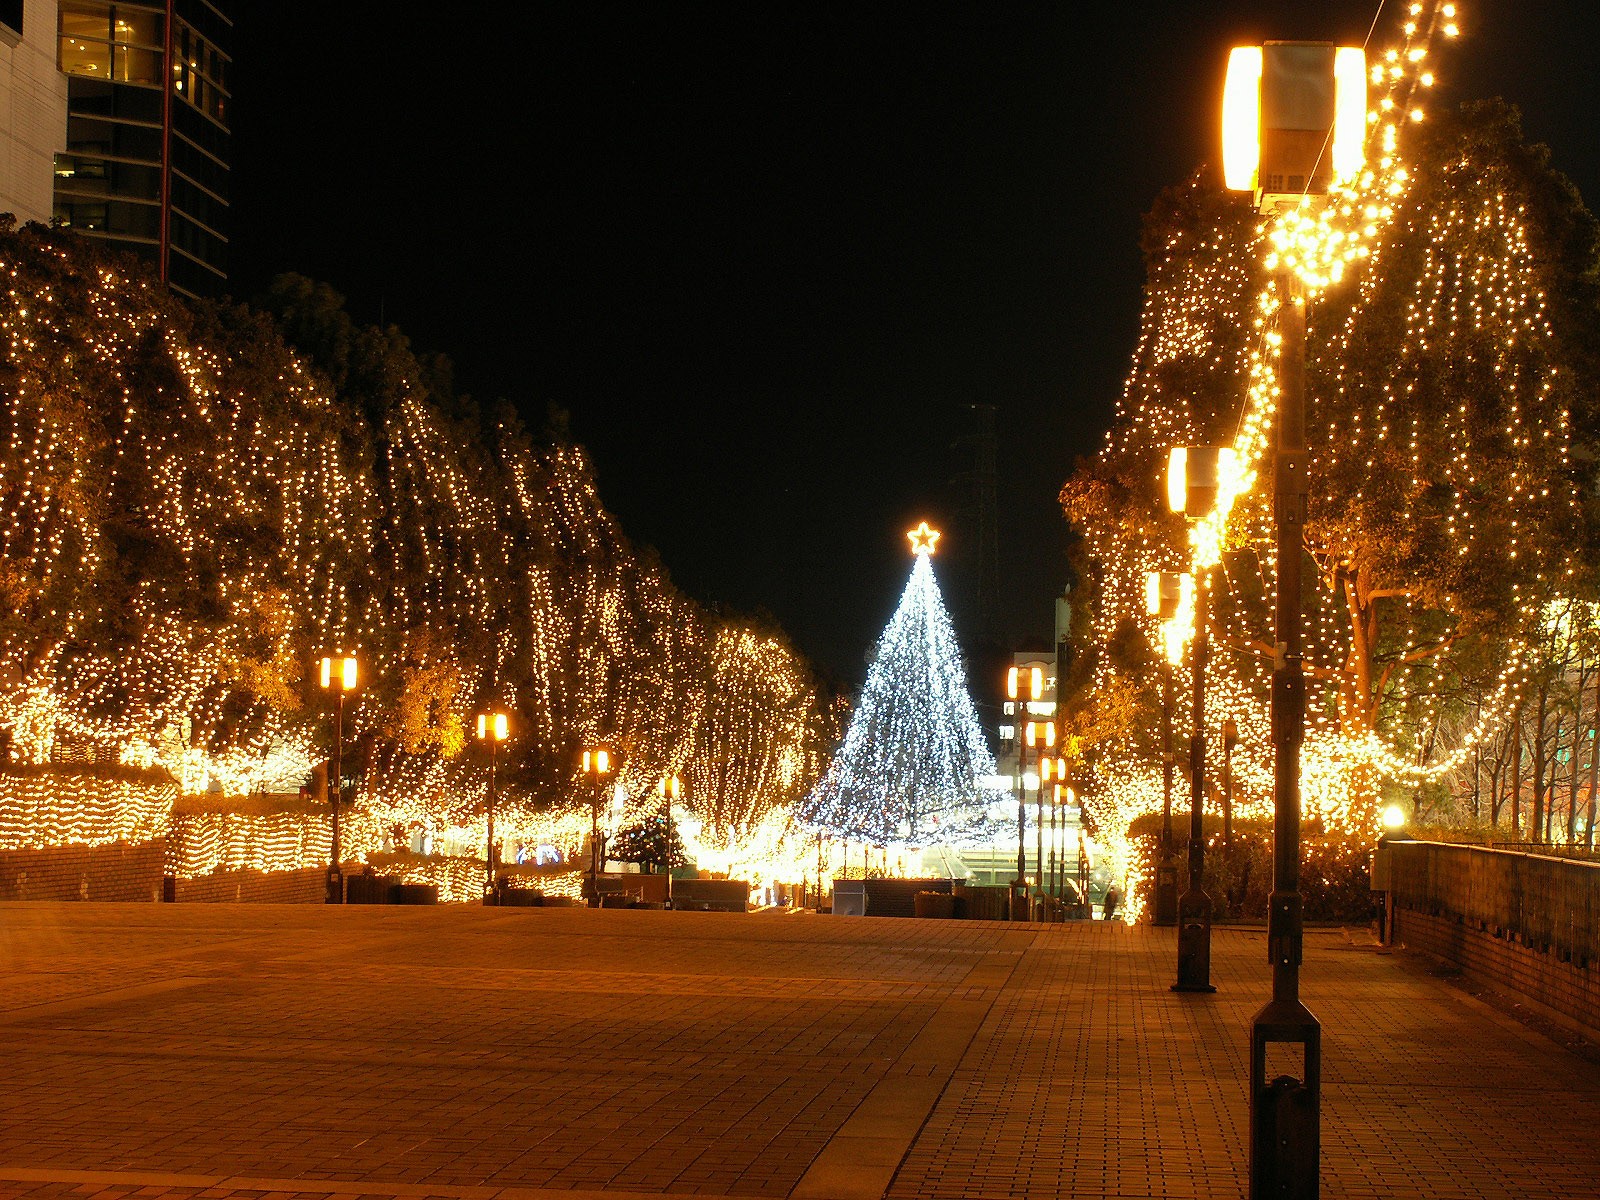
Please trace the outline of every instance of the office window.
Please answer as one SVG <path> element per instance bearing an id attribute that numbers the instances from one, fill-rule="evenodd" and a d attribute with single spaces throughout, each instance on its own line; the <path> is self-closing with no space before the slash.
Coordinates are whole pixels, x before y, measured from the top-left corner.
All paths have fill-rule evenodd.
<path id="1" fill-rule="evenodd" d="M 61 0 L 58 21 L 58 66 L 66 74 L 151 86 L 161 86 L 161 64 L 164 53 L 164 18 L 161 10 L 136 5 L 99 3 L 89 0 Z"/>
<path id="2" fill-rule="evenodd" d="M 227 125 L 228 85 L 228 61 L 224 55 L 186 24 L 180 24 L 175 32 L 176 60 L 174 64 L 174 89 L 202 112 L 221 125 Z"/>

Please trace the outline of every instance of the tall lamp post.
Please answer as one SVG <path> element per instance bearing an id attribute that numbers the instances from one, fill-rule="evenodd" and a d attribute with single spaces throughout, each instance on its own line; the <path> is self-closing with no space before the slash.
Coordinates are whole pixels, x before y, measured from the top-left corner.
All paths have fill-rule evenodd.
<path id="1" fill-rule="evenodd" d="M 682 784 L 680 777 L 673 772 L 662 778 L 659 787 L 663 808 L 665 841 L 664 858 L 664 870 L 666 877 L 666 891 L 665 906 L 669 911 L 672 907 L 672 862 L 673 840 L 672 805 L 681 796 Z M 821 832 L 819 827 L 818 835 L 819 859 L 820 863 Z"/>
<path id="2" fill-rule="evenodd" d="M 1203 826 L 1205 771 L 1205 674 L 1209 656 L 1208 569 L 1198 564 L 1194 575 L 1193 632 L 1191 659 L 1192 719 L 1190 746 L 1190 832 L 1188 850 L 1189 879 L 1178 905 L 1179 928 L 1177 978 L 1172 990 L 1191 992 L 1215 992 L 1209 978 L 1212 903 L 1204 888 L 1205 844 Z M 1168 481 L 1169 507 L 1192 521 L 1206 517 L 1213 510 L 1224 475 L 1237 473 L 1234 452 L 1228 447 L 1175 447 L 1169 458 Z"/>
<path id="3" fill-rule="evenodd" d="M 1012 921 L 1026 920 L 1028 916 L 1026 857 L 1025 849 L 1026 819 L 1025 769 L 1026 749 L 1033 741 L 1032 722 L 1024 722 L 1028 705 L 1041 699 L 1043 692 L 1043 669 L 1035 666 L 1027 670 L 1014 666 L 1009 669 L 1007 680 L 1007 696 L 1013 702 L 1017 753 L 1016 777 L 1018 840 L 1016 874 L 1012 887 L 1010 909 Z M 1023 737 L 1026 724 L 1027 738 Z"/>
<path id="4" fill-rule="evenodd" d="M 1035 896 L 1043 892 L 1043 862 L 1044 798 L 1050 760 L 1045 751 L 1053 749 L 1055 738 L 1054 722 L 1028 720 L 1025 726 L 1025 746 L 1035 750 L 1039 766 L 1036 787 L 1035 819 L 1037 844 L 1035 866 Z M 1043 675 L 1039 668 L 1034 668 L 1035 672 Z M 1036 688 L 1035 699 L 1041 693 Z"/>
<path id="5" fill-rule="evenodd" d="M 489 776 L 486 811 L 485 895 L 491 894 L 495 889 L 495 872 L 497 860 L 494 831 L 496 768 L 496 745 L 508 738 L 508 716 L 503 712 L 478 713 L 476 724 L 476 736 L 479 741 L 487 742 L 489 750 Z"/>
<path id="6" fill-rule="evenodd" d="M 1162 837 L 1157 867 L 1154 924 L 1163 926 L 1176 924 L 1178 907 L 1175 862 L 1173 850 L 1172 806 L 1175 763 L 1172 726 L 1175 701 L 1175 665 L 1182 652 L 1181 640 L 1174 628 L 1188 576 L 1171 572 L 1151 572 L 1147 574 L 1146 613 L 1159 619 L 1162 638 L 1162 723 L 1161 746 L 1163 779 Z"/>
<path id="7" fill-rule="evenodd" d="M 342 720 L 345 697 L 358 686 L 358 664 L 355 656 L 328 656 L 320 660 L 320 683 L 324 691 L 334 691 L 336 696 L 333 774 L 331 793 L 331 854 L 327 880 L 326 902 L 336 904 L 344 903 L 340 817 L 342 801 Z"/>
<path id="8" fill-rule="evenodd" d="M 591 863 L 589 886 L 589 907 L 599 907 L 599 886 L 598 879 L 600 871 L 599 855 L 600 833 L 598 821 L 606 779 L 615 769 L 615 759 L 608 746 L 598 745 L 584 750 L 582 754 L 582 771 L 594 779 L 594 788 L 592 804 Z"/>
<path id="9" fill-rule="evenodd" d="M 1274 492 L 1277 580 L 1271 722 L 1274 757 L 1274 888 L 1269 901 L 1268 952 L 1273 971 L 1273 997 L 1256 1015 L 1252 1025 L 1250 1191 L 1251 1200 L 1306 1200 L 1317 1196 L 1320 1149 L 1320 1024 L 1299 999 L 1299 971 L 1303 948 L 1302 900 L 1299 891 L 1300 823 L 1299 751 L 1303 737 L 1305 702 L 1301 616 L 1301 561 L 1308 490 L 1305 397 L 1305 294 L 1292 262 L 1279 272 L 1279 392 L 1275 415 Z M 1366 71 L 1363 51 L 1324 43 L 1275 42 L 1231 51 L 1223 101 L 1223 156 L 1226 187 L 1252 193 L 1257 208 L 1308 207 L 1336 181 L 1360 171 L 1366 127 Z M 1267 1081 L 1269 1046 L 1303 1052 L 1301 1078 L 1282 1072 Z"/>

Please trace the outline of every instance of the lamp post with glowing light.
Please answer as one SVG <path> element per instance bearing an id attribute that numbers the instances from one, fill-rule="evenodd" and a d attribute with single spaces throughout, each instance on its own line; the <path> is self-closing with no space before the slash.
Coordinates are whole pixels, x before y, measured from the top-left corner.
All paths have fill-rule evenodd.
<path id="1" fill-rule="evenodd" d="M 486 834 L 485 891 L 488 895 L 494 891 L 496 862 L 494 827 L 496 754 L 497 744 L 506 740 L 508 736 L 508 716 L 503 712 L 478 713 L 476 724 L 476 736 L 479 741 L 487 742 L 489 750 L 489 777 L 486 810 Z"/>
<path id="2" fill-rule="evenodd" d="M 1148 615 L 1159 618 L 1162 642 L 1163 670 L 1161 754 L 1163 770 L 1163 799 L 1161 844 L 1156 876 L 1154 925 L 1174 925 L 1177 920 L 1176 870 L 1173 849 L 1172 803 L 1175 763 L 1172 726 L 1175 700 L 1175 665 L 1181 659 L 1183 639 L 1177 620 L 1189 583 L 1189 576 L 1170 572 L 1151 572 L 1147 574 L 1146 606 Z"/>
<path id="3" fill-rule="evenodd" d="M 612 773 L 615 767 L 615 759 L 608 746 L 600 745 L 584 749 L 582 756 L 582 772 L 594 778 L 594 787 L 592 807 L 591 848 L 591 866 L 589 884 L 589 907 L 599 907 L 599 879 L 600 869 L 599 856 L 600 833 L 598 820 L 606 778 Z"/>
<path id="4" fill-rule="evenodd" d="M 336 698 L 331 817 L 331 856 L 327 882 L 327 903 L 344 903 L 340 818 L 342 795 L 342 719 L 345 697 L 356 688 L 358 680 L 358 664 L 355 656 L 329 656 L 320 660 L 320 683 L 324 691 L 335 691 Z"/>
<path id="5" fill-rule="evenodd" d="M 672 868 L 673 844 L 672 805 L 681 796 L 682 784 L 680 777 L 674 773 L 669 773 L 660 780 L 659 791 L 662 800 L 665 830 L 664 870 L 666 875 L 666 888 L 665 907 L 670 910 L 672 906 Z M 821 833 L 819 828 L 819 865 Z"/>
<path id="6" fill-rule="evenodd" d="M 1300 1000 L 1298 984 L 1303 948 L 1302 900 L 1299 891 L 1300 823 L 1300 747 L 1303 739 L 1305 704 L 1301 610 L 1301 562 L 1308 491 L 1305 397 L 1305 293 L 1293 255 L 1277 264 L 1279 379 L 1274 426 L 1274 495 L 1277 584 L 1271 714 L 1274 755 L 1274 887 L 1269 902 L 1268 952 L 1273 971 L 1273 999 L 1256 1014 L 1252 1025 L 1250 1191 L 1251 1200 L 1298 1200 L 1317 1196 L 1320 1152 L 1320 1024 Z M 1226 187 L 1251 192 L 1257 209 L 1310 208 L 1334 183 L 1360 172 L 1367 124 L 1365 59 L 1362 50 L 1323 43 L 1274 42 L 1231 51 L 1223 99 L 1223 161 Z M 1268 1047 L 1274 1045 L 1303 1052 L 1301 1078 L 1280 1072 L 1267 1081 Z"/>
<path id="7" fill-rule="evenodd" d="M 1205 774 L 1205 673 L 1209 655 L 1208 591 L 1208 565 L 1199 561 L 1194 574 L 1193 631 L 1191 658 L 1192 720 L 1190 747 L 1190 827 L 1188 851 L 1189 882 L 1177 905 L 1179 929 L 1177 975 L 1173 990 L 1189 992 L 1215 992 L 1209 978 L 1211 919 L 1211 901 L 1204 889 L 1205 840 L 1202 828 Z M 1168 507 L 1194 522 L 1211 514 L 1225 477 L 1238 475 L 1233 452 L 1227 447 L 1174 448 L 1168 464 Z"/>
<path id="8" fill-rule="evenodd" d="M 1039 772 L 1036 781 L 1036 833 L 1038 842 L 1035 865 L 1035 894 L 1043 891 L 1043 846 L 1044 800 L 1046 763 L 1050 761 L 1044 752 L 1054 748 L 1055 734 L 1054 722 L 1028 720 L 1025 724 L 1024 744 L 1027 748 L 1036 750 Z M 1025 863 L 1025 852 L 1019 846 L 1019 858 Z M 1035 675 L 1042 675 L 1040 668 L 1032 668 Z M 1036 700 L 1043 690 L 1035 687 Z M 1025 791 L 1026 781 L 1024 773 L 1023 785 Z"/>
<path id="9" fill-rule="evenodd" d="M 1009 669 L 1007 679 L 1007 696 L 1013 702 L 1017 756 L 1016 780 L 1018 803 L 1017 811 L 1018 831 L 1017 867 L 1011 895 L 1011 920 L 1026 920 L 1028 916 L 1026 855 L 1025 850 L 1026 820 L 1025 768 L 1027 747 L 1032 745 L 1035 737 L 1034 722 L 1024 722 L 1028 705 L 1039 700 L 1043 693 L 1043 669 L 1035 665 L 1027 670 L 1014 666 Z"/>

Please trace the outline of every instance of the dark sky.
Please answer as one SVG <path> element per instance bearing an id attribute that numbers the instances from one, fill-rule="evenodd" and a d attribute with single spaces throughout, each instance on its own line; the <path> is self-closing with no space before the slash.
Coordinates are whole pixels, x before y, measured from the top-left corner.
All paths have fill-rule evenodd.
<path id="1" fill-rule="evenodd" d="M 1141 281 L 1139 222 L 1159 191 L 1216 157 L 1216 110 L 1227 46 L 1276 36 L 1363 40 L 1379 0 L 1153 0 L 1094 6 L 1056 4 L 943 6 L 602 3 L 430 5 L 426 24 L 391 6 L 256 0 L 235 5 L 234 288 L 247 297 L 280 270 L 299 270 L 345 292 L 357 319 L 397 323 L 419 349 L 450 354 L 465 389 L 514 400 L 538 427 L 549 402 L 571 410 L 573 433 L 593 452 L 603 498 L 636 541 L 656 545 L 677 582 L 699 599 L 771 611 L 817 661 L 854 680 L 911 566 L 902 532 L 924 516 L 946 531 L 938 566 L 964 639 L 976 636 L 974 522 L 962 502 L 974 403 L 997 408 L 1001 629 L 1005 638 L 1050 637 L 1066 536 L 1054 495 L 1077 457 L 1098 447 L 1135 342 Z M 1505 94 L 1592 202 L 1600 192 L 1591 0 L 1462 0 L 1463 35 L 1436 64 L 1449 99 Z M 1388 0 L 1375 43 L 1385 45 L 1404 8 Z"/>

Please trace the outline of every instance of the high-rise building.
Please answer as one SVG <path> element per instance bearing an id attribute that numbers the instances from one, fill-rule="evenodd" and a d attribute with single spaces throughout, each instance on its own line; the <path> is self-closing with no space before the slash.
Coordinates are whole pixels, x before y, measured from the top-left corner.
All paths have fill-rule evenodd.
<path id="1" fill-rule="evenodd" d="M 58 0 L 55 61 L 66 82 L 65 144 L 54 156 L 53 216 L 65 227 L 131 251 L 151 261 L 172 289 L 193 296 L 220 292 L 227 276 L 231 19 L 211 0 L 154 0 L 128 3 L 103 0 Z"/>
<path id="2" fill-rule="evenodd" d="M 20 221 L 49 221 L 52 210 L 52 185 L 55 154 L 65 146 L 67 82 L 57 67 L 56 0 L 0 0 L 0 212 L 10 212 Z"/>

